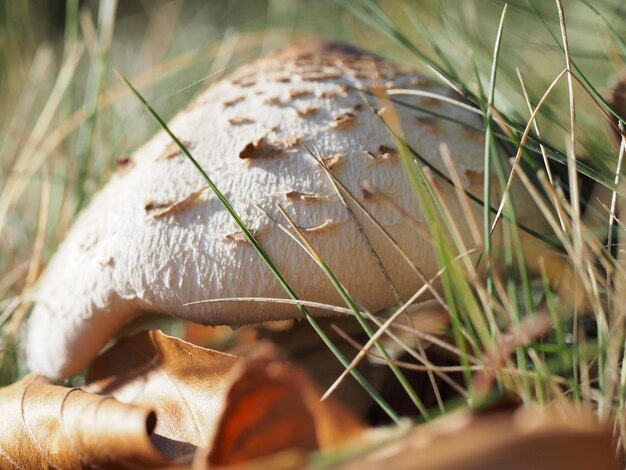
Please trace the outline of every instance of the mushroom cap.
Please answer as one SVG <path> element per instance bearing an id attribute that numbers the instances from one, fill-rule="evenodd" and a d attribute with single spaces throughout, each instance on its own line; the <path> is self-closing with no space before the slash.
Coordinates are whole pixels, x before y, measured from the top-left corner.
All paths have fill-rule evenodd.
<path id="1" fill-rule="evenodd" d="M 438 267 L 430 241 L 408 219 L 382 199 L 364 197 L 360 185 L 365 179 L 389 196 L 419 224 L 426 222 L 395 150 L 395 141 L 379 118 L 352 87 L 363 88 L 379 85 L 418 89 L 446 96 L 450 91 L 406 68 L 342 43 L 309 41 L 289 46 L 245 66 L 212 86 L 170 122 L 171 129 L 185 144 L 238 212 L 300 298 L 342 306 L 341 298 L 309 255 L 261 211 L 277 215 L 276 203 L 283 206 L 350 293 L 365 308 L 374 311 L 398 304 L 392 291 L 353 220 L 334 191 L 325 172 L 302 144 L 318 152 L 335 174 L 389 232 L 427 277 L 434 275 Z M 189 302 L 229 297 L 287 297 L 285 292 L 196 170 L 164 132 L 159 132 L 128 159 L 119 162 L 118 170 L 72 227 L 37 285 L 26 341 L 28 364 L 33 371 L 52 378 L 66 377 L 81 371 L 122 326 L 145 312 L 166 314 L 205 324 L 237 325 L 299 317 L 300 313 L 293 305 L 237 303 L 193 304 Z M 447 174 L 439 152 L 440 142 L 448 144 L 456 169 L 467 188 L 478 195 L 482 193 L 483 135 L 453 121 L 482 125 L 479 116 L 433 97 L 413 97 L 403 100 L 452 119 L 446 120 L 403 106 L 397 107 L 408 143 L 435 166 Z M 419 278 L 375 228 L 356 209 L 355 213 L 404 301 L 422 285 Z M 466 219 L 453 187 L 442 183 L 439 188 L 455 220 L 462 224 Z M 525 205 L 517 215 L 524 221 L 532 216 L 533 210 Z M 482 207 L 473 205 L 474 216 L 480 224 Z M 467 230 L 467 245 L 473 246 Z"/>

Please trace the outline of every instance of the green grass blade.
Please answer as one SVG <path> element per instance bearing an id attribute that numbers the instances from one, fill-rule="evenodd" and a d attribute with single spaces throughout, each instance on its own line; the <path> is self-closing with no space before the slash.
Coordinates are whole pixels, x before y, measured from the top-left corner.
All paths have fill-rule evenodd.
<path id="1" fill-rule="evenodd" d="M 329 267 L 317 253 L 289 217 L 283 208 L 279 204 L 278 208 L 306 246 L 310 254 L 318 265 L 322 270 L 340 295 L 370 339 L 374 336 L 374 331 L 366 319 L 362 315 L 360 310 L 345 288 L 337 278 Z M 392 361 L 391 357 L 384 346 L 378 340 L 373 343 L 387 362 L 388 365 L 412 401 L 425 419 L 429 419 L 429 415 L 428 411 L 402 371 Z"/>
<path id="2" fill-rule="evenodd" d="M 492 107 L 494 104 L 495 88 L 499 56 L 505 17 L 506 17 L 507 5 L 505 4 L 501 16 L 495 43 L 492 62 L 489 88 L 487 106 L 484 117 L 485 127 L 484 175 L 483 214 L 483 234 L 487 264 L 487 275 L 486 279 L 487 287 L 487 291 L 489 295 L 493 295 L 493 283 L 491 263 L 492 248 L 491 239 L 491 214 L 489 209 L 491 198 L 492 162 L 493 140 L 492 117 Z"/>

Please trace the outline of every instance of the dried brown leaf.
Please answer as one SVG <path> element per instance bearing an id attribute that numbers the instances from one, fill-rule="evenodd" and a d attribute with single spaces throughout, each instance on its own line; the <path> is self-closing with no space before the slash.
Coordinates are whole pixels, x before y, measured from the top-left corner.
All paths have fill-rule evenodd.
<path id="1" fill-rule="evenodd" d="M 0 390 L 0 413 L 4 420 L 0 433 L 0 468 L 149 468 L 185 464 L 204 456 L 201 467 L 205 466 L 209 454 L 212 466 L 261 460 L 276 468 L 298 466 L 311 451 L 332 447 L 359 436 L 364 428 L 360 422 L 333 400 L 320 402 L 321 393 L 303 371 L 278 359 L 272 349 L 263 349 L 261 354 L 249 360 L 199 347 L 152 330 L 124 338 L 96 359 L 86 376 L 84 389 L 72 389 L 53 385 L 39 376 L 29 376 L 17 383 Z"/>
<path id="2" fill-rule="evenodd" d="M 221 417 L 208 459 L 211 466 L 223 466 L 236 464 L 269 456 L 278 452 L 293 451 L 304 454 L 320 449 L 325 449 L 342 444 L 361 435 L 364 428 L 360 421 L 333 400 L 320 401 L 321 392 L 302 370 L 277 358 L 271 347 L 267 347 L 255 357 L 239 364 L 232 372 L 226 406 Z"/>
<path id="3" fill-rule="evenodd" d="M 69 469 L 92 468 L 150 468 L 163 466 L 167 461 L 152 444 L 149 435 L 155 423 L 155 417 L 150 407 L 133 404 L 125 404 L 111 397 L 93 394 L 82 390 L 52 385 L 44 378 L 29 374 L 19 382 L 0 389 L 0 414 L 2 421 L 0 428 L 0 468 L 39 469 L 56 468 Z"/>
<path id="4" fill-rule="evenodd" d="M 514 411 L 493 412 L 486 415 L 474 415 L 469 412 L 455 413 L 422 426 L 417 426 L 406 437 L 392 436 L 390 445 L 384 446 L 364 457 L 355 459 L 337 468 L 365 470 L 382 468 L 426 470 L 438 469 L 475 470 L 523 469 L 548 470 L 559 468 L 575 470 L 597 469 L 616 470 L 620 468 L 613 447 L 610 430 L 596 421 L 590 412 L 584 413 L 572 405 L 560 410 L 554 408 L 542 411 L 531 407 L 518 409 Z"/>
<path id="5" fill-rule="evenodd" d="M 172 458 L 191 453 L 198 447 L 206 446 L 215 430 L 217 417 L 222 409 L 227 388 L 224 379 L 238 359 L 234 356 L 199 347 L 156 331 L 143 332 L 121 340 L 112 348 L 97 358 L 90 369 L 87 378 L 87 390 L 98 393 L 111 395 L 120 401 L 156 410 L 158 419 L 152 438 L 157 448 L 166 455 Z"/>

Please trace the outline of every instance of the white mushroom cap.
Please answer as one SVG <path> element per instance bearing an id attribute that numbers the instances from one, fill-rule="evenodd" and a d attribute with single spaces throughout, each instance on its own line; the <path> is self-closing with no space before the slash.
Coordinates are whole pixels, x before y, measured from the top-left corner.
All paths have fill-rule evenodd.
<path id="1" fill-rule="evenodd" d="M 399 88 L 414 88 L 444 95 L 449 91 L 402 67 L 340 43 L 311 41 L 280 50 L 238 70 L 235 74 L 215 84 L 171 122 L 171 129 L 188 147 L 244 220 L 300 298 L 341 306 L 341 299 L 325 276 L 305 252 L 255 206 L 276 215 L 276 202 L 284 207 L 358 303 L 373 311 L 395 305 L 395 298 L 361 235 L 333 190 L 324 171 L 300 144 L 316 149 L 322 157 L 332 157 L 332 172 L 356 195 L 362 198 L 361 184 L 365 179 L 387 194 L 417 220 L 425 220 L 398 157 L 394 153 L 395 141 L 377 116 L 347 84 L 360 87 L 389 82 Z M 33 371 L 52 378 L 67 377 L 81 370 L 122 326 L 144 312 L 162 313 L 206 324 L 240 325 L 300 316 L 295 306 L 254 303 L 185 304 L 199 300 L 243 296 L 287 297 L 282 288 L 215 196 L 206 188 L 202 177 L 162 131 L 140 148 L 93 200 L 70 231 L 39 282 L 27 338 L 28 364 Z M 444 141 L 449 147 L 459 174 L 471 191 L 482 194 L 483 144 L 481 133 L 468 131 L 464 126 L 403 107 L 398 108 L 408 142 L 425 158 L 444 172 L 438 145 Z M 368 210 L 381 222 L 428 277 L 437 270 L 433 247 L 402 215 L 381 200 L 362 199 Z M 373 227 L 364 225 L 371 240 L 404 301 L 419 288 L 422 282 Z M 479 117 L 449 103 L 430 98 L 412 98 L 408 101 L 457 120 L 480 125 Z M 440 188 L 456 221 L 466 220 L 453 188 L 443 183 Z M 475 215 L 480 224 L 481 207 L 475 204 Z"/>

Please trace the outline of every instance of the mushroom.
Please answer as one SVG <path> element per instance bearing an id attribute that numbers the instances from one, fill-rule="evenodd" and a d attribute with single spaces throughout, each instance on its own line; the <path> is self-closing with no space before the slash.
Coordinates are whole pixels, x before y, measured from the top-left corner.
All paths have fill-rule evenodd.
<path id="1" fill-rule="evenodd" d="M 286 47 L 245 66 L 215 84 L 172 120 L 170 126 L 223 192 L 300 298 L 340 306 L 342 299 L 309 255 L 279 227 L 278 203 L 283 207 L 352 295 L 364 308 L 375 311 L 397 305 L 398 297 L 406 301 L 423 283 L 382 234 L 354 210 L 368 236 L 369 245 L 329 181 L 327 171 L 306 149 L 313 149 L 342 183 L 388 231 L 428 279 L 438 270 L 432 243 L 419 227 L 425 220 L 396 151 L 396 143 L 377 113 L 355 89 L 384 85 L 428 91 L 428 98 L 411 97 L 409 102 L 451 118 L 443 119 L 402 105 L 397 108 L 409 144 L 434 166 L 447 173 L 439 151 L 441 142 L 447 144 L 462 182 L 475 194 L 482 195 L 483 140 L 465 138 L 459 121 L 481 126 L 481 117 L 433 95 L 446 95 L 448 90 L 401 66 L 345 44 L 311 40 Z M 286 294 L 191 163 L 180 152 L 164 132 L 159 132 L 131 156 L 79 217 L 38 282 L 26 340 L 28 363 L 33 371 L 52 378 L 68 377 L 80 371 L 123 326 L 145 313 L 160 313 L 205 324 L 233 326 L 299 317 L 299 310 L 293 305 L 254 303 L 193 303 L 200 300 L 230 297 L 286 297 Z M 434 178 L 454 219 L 463 224 L 467 216 L 454 188 Z M 537 221 L 536 208 L 526 203 L 517 210 L 522 222 Z M 377 198 L 362 190 L 364 180 L 385 198 Z M 472 203 L 473 214 L 480 224 L 482 207 Z M 371 247 L 379 254 L 386 276 L 371 251 Z M 462 231 L 469 246 L 474 246 L 468 230 Z"/>

